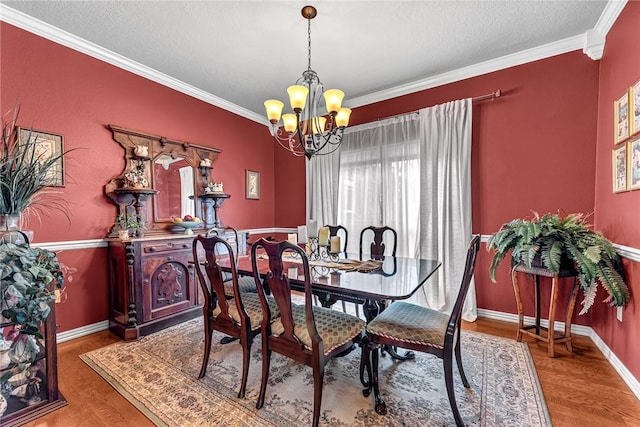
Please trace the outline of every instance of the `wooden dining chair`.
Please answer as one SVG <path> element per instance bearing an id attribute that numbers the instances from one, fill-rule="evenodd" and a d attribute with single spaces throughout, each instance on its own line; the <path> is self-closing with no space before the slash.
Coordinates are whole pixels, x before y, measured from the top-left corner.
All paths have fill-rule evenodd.
<path id="1" fill-rule="evenodd" d="M 229 299 L 226 295 L 223 279 L 224 275 L 219 263 L 219 257 L 232 253 L 232 249 L 227 241 L 217 236 L 207 237 L 201 235 L 194 238 L 192 247 L 194 260 L 200 260 L 204 251 L 204 262 L 195 262 L 195 268 L 202 291 L 204 300 L 203 309 L 205 343 L 203 361 L 198 378 L 203 378 L 206 373 L 211 347 L 213 329 L 221 332 L 240 341 L 243 353 L 242 378 L 238 397 L 242 398 L 245 394 L 250 357 L 250 350 L 254 337 L 260 333 L 260 325 L 263 319 L 261 301 L 256 293 L 241 293 L 239 286 L 235 260 L 231 257 L 231 285 L 233 293 L 233 297 Z M 272 306 L 270 311 L 272 317 L 276 317 L 279 312 L 272 299 L 267 300 Z"/>
<path id="2" fill-rule="evenodd" d="M 239 246 L 238 231 L 233 227 L 228 226 L 221 228 L 214 227 L 207 230 L 206 237 L 218 236 L 224 238 L 229 232 L 233 233 L 234 239 L 225 239 L 229 242 L 231 240 L 234 245 L 232 247 L 235 261 L 237 262 L 239 254 Z M 255 283 L 253 277 L 254 276 L 244 276 L 238 275 L 238 284 L 241 293 L 250 292 L 256 293 Z M 231 279 L 231 273 L 227 272 L 223 272 L 223 280 L 226 297 L 232 298 L 234 295 Z"/>
<path id="3" fill-rule="evenodd" d="M 338 236 L 340 237 L 341 248 L 341 252 L 346 254 L 348 245 L 348 230 L 344 226 L 340 225 L 325 225 L 329 230 L 329 237 L 333 237 Z"/>
<path id="4" fill-rule="evenodd" d="M 397 233 L 393 228 L 386 226 L 379 227 L 373 226 L 368 226 L 363 229 L 360 234 L 359 249 L 360 258 L 362 259 L 363 254 L 369 254 L 374 259 L 380 259 L 387 255 L 396 256 L 397 240 Z M 390 236 L 392 244 L 390 249 L 385 242 L 385 234 Z M 371 242 L 368 248 L 366 247 L 365 242 L 368 243 L 370 240 Z"/>
<path id="5" fill-rule="evenodd" d="M 470 386 L 463 369 L 460 346 L 460 325 L 462 309 L 473 275 L 480 239 L 480 235 L 475 235 L 468 246 L 465 268 L 461 285 L 451 315 L 402 301 L 396 301 L 371 321 L 366 328 L 367 344 L 363 353 L 365 364 L 370 363 L 368 388 L 362 391 L 368 397 L 373 388 L 375 399 L 375 411 L 382 415 L 386 414 L 386 405 L 379 392 L 378 371 L 378 346 L 383 345 L 397 346 L 416 351 L 431 353 L 443 360 L 445 382 L 448 397 L 457 427 L 465 425 L 457 407 L 453 383 L 453 356 L 455 352 L 457 365 L 464 387 L 469 388 Z"/>
<path id="6" fill-rule="evenodd" d="M 262 332 L 262 380 L 256 408 L 260 409 L 264 402 L 270 367 L 271 353 L 274 351 L 312 368 L 314 381 L 313 426 L 317 426 L 319 421 L 321 405 L 325 364 L 333 357 L 351 349 L 354 344 L 361 341 L 364 325 L 364 321 L 346 313 L 317 306 L 313 306 L 309 264 L 305 251 L 299 247 L 286 241 L 278 242 L 271 242 L 261 239 L 253 244 L 251 255 L 253 271 L 263 309 Z M 285 253 L 293 254 L 301 261 L 302 273 L 304 277 L 304 305 L 296 305 L 291 303 L 291 290 L 287 271 L 282 258 Z M 265 280 L 280 312 L 280 316 L 275 320 L 261 281 L 257 256 L 259 251 L 268 255 L 268 269 Z"/>
<path id="7" fill-rule="evenodd" d="M 329 237 L 339 236 L 341 245 L 340 246 L 340 251 L 346 256 L 348 245 L 348 230 L 344 226 L 340 225 L 325 225 L 329 230 Z M 360 318 L 359 305 L 363 303 L 354 302 L 356 315 L 356 316 Z M 347 308 L 346 303 L 343 299 L 341 302 L 343 312 L 347 313 Z"/>

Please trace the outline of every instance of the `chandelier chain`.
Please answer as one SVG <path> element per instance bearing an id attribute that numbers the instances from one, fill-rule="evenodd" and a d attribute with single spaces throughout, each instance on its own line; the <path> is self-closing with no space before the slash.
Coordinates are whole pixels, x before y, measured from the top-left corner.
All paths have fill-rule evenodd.
<path id="1" fill-rule="evenodd" d="M 308 70 L 311 70 L 311 19 L 308 19 Z"/>

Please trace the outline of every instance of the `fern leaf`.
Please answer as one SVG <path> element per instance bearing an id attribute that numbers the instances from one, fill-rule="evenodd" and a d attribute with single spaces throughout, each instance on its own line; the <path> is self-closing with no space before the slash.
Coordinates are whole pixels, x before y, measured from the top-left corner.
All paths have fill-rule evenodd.
<path id="1" fill-rule="evenodd" d="M 601 260 L 601 246 L 597 246 L 593 245 L 594 246 L 590 246 L 583 252 L 585 256 L 585 257 L 592 261 L 594 264 L 598 264 Z"/>
<path id="2" fill-rule="evenodd" d="M 597 287 L 595 284 L 587 288 L 583 288 L 584 298 L 582 302 L 581 301 L 582 308 L 579 314 L 580 315 L 586 314 L 592 305 L 593 305 L 597 291 Z"/>

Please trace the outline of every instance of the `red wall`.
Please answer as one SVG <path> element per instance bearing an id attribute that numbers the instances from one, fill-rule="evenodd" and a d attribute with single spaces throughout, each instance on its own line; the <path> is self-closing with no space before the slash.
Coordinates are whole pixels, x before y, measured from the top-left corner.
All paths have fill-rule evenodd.
<path id="1" fill-rule="evenodd" d="M 472 180 L 473 232 L 487 235 L 495 232 L 504 223 L 514 218 L 532 215 L 531 210 L 543 213 L 561 210 L 568 212 L 592 212 L 594 204 L 595 158 L 598 64 L 578 51 L 554 57 L 358 108 L 353 111 L 352 124 L 358 124 L 462 98 L 482 95 L 501 89 L 503 96 L 493 101 L 486 101 L 474 104 L 473 115 Z M 496 285 L 488 277 L 489 253 L 481 251 L 476 269 L 475 281 L 479 308 L 516 314 L 516 307 L 507 262 L 501 265 Z M 530 287 L 523 290 L 526 303 L 532 301 L 533 295 Z M 581 315 L 577 323 L 587 323 L 588 319 Z"/>
<path id="2" fill-rule="evenodd" d="M 286 150 L 276 146 L 275 151 L 275 186 L 276 190 L 275 199 L 275 227 L 297 227 L 295 226 L 306 224 L 306 179 L 305 164 L 308 160 L 304 157 L 296 157 Z"/>
<path id="3" fill-rule="evenodd" d="M 224 181 L 225 191 L 232 195 L 220 210 L 223 223 L 240 228 L 273 227 L 275 222 L 274 195 L 274 145 L 266 127 L 178 92 L 0 21 L 0 111 L 4 113 L 12 109 L 16 102 L 21 104 L 20 125 L 63 135 L 65 149 L 75 149 L 65 157 L 66 187 L 55 189 L 69 204 L 72 215 L 69 224 L 63 215 L 54 211 L 41 215 L 41 223 L 32 214 L 26 228 L 35 230 L 35 243 L 95 239 L 105 237 L 113 223 L 117 208 L 104 194 L 104 185 L 124 169 L 124 152 L 105 125 L 111 124 L 221 149 L 221 153 L 214 165 L 212 175 L 215 182 Z M 68 300 L 58 307 L 59 332 L 107 319 L 107 265 L 105 249 L 71 250 L 61 255 L 63 262 L 79 269 L 68 289 Z M 245 200 L 245 169 L 261 172 L 261 200 Z"/>
<path id="4" fill-rule="evenodd" d="M 8 111 L 17 100 L 22 104 L 21 124 L 65 135 L 65 148 L 81 148 L 66 157 L 67 186 L 60 191 L 73 210 L 70 226 L 59 213 L 30 223 L 36 242 L 92 239 L 105 237 L 117 210 L 102 193 L 104 184 L 121 172 L 124 166 L 122 150 L 103 125 L 112 124 L 223 149 L 213 171 L 213 180 L 225 182 L 225 191 L 233 195 L 221 209 L 223 222 L 240 228 L 291 227 L 305 222 L 305 158 L 297 158 L 275 146 L 265 127 L 19 29 L 0 22 L 0 112 Z M 612 104 L 624 89 L 640 79 L 640 56 L 636 47 L 640 29 L 640 3 L 630 1 L 607 37 L 607 44 L 602 62 L 593 61 L 578 51 L 354 109 L 351 123 L 358 124 L 452 100 L 502 90 L 503 98 L 474 105 L 472 170 L 473 232 L 490 235 L 509 219 L 530 215 L 530 209 L 543 213 L 555 211 L 595 213 L 595 226 L 616 243 L 640 247 L 640 229 L 637 225 L 640 191 L 611 194 Z M 106 249 L 74 250 L 61 254 L 62 261 L 79 269 L 68 289 L 68 301 L 58 307 L 58 322 L 62 331 L 107 319 Z M 614 311 L 597 302 L 592 317 L 579 317 L 576 323 L 591 324 L 635 376 L 640 378 L 638 333 L 639 317 L 633 301 L 624 311 L 625 322 L 616 324 Z M 506 264 L 499 271 L 497 285 L 487 278 L 489 255 L 482 250 L 475 272 L 479 308 L 515 313 L 515 303 Z M 244 200 L 244 169 L 261 172 L 261 200 Z M 624 262 L 632 292 L 637 291 L 640 269 L 637 263 Z"/>
<path id="5" fill-rule="evenodd" d="M 613 194 L 612 189 L 612 151 L 614 147 L 614 119 L 613 108 L 614 100 L 619 99 L 628 88 L 640 80 L 640 53 L 638 49 L 640 37 L 640 2 L 628 2 L 607 36 L 604 54 L 600 62 L 599 102 L 597 144 L 597 159 L 595 193 L 595 226 L 614 242 L 634 248 L 640 248 L 640 223 L 638 219 L 640 211 L 640 190 Z M 630 303 L 623 309 L 623 323 L 616 321 L 616 310 L 599 303 L 593 313 L 592 327 L 638 380 L 640 377 L 640 306 L 636 300 L 640 295 L 640 263 L 626 260 L 624 264 L 626 277 L 632 296 Z"/>

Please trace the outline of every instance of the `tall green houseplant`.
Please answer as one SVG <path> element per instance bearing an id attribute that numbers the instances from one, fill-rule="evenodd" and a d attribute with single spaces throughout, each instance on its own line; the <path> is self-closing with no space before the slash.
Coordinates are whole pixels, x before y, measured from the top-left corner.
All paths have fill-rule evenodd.
<path id="1" fill-rule="evenodd" d="M 489 271 L 491 279 L 495 283 L 495 275 L 497 267 L 509 252 L 511 252 L 511 266 L 522 264 L 530 267 L 539 261 L 543 267 L 554 273 L 559 273 L 565 257 L 577 272 L 584 297 L 580 314 L 586 313 L 593 304 L 599 283 L 603 286 L 609 295 L 603 301 L 614 306 L 624 306 L 630 298 L 628 288 L 623 278 L 620 258 L 611 242 L 600 233 L 591 229 L 583 214 L 577 213 L 562 216 L 558 214 L 546 214 L 542 216 L 535 212 L 533 219 L 515 219 L 503 225 L 498 232 L 489 238 L 487 248 L 493 255 Z"/>

